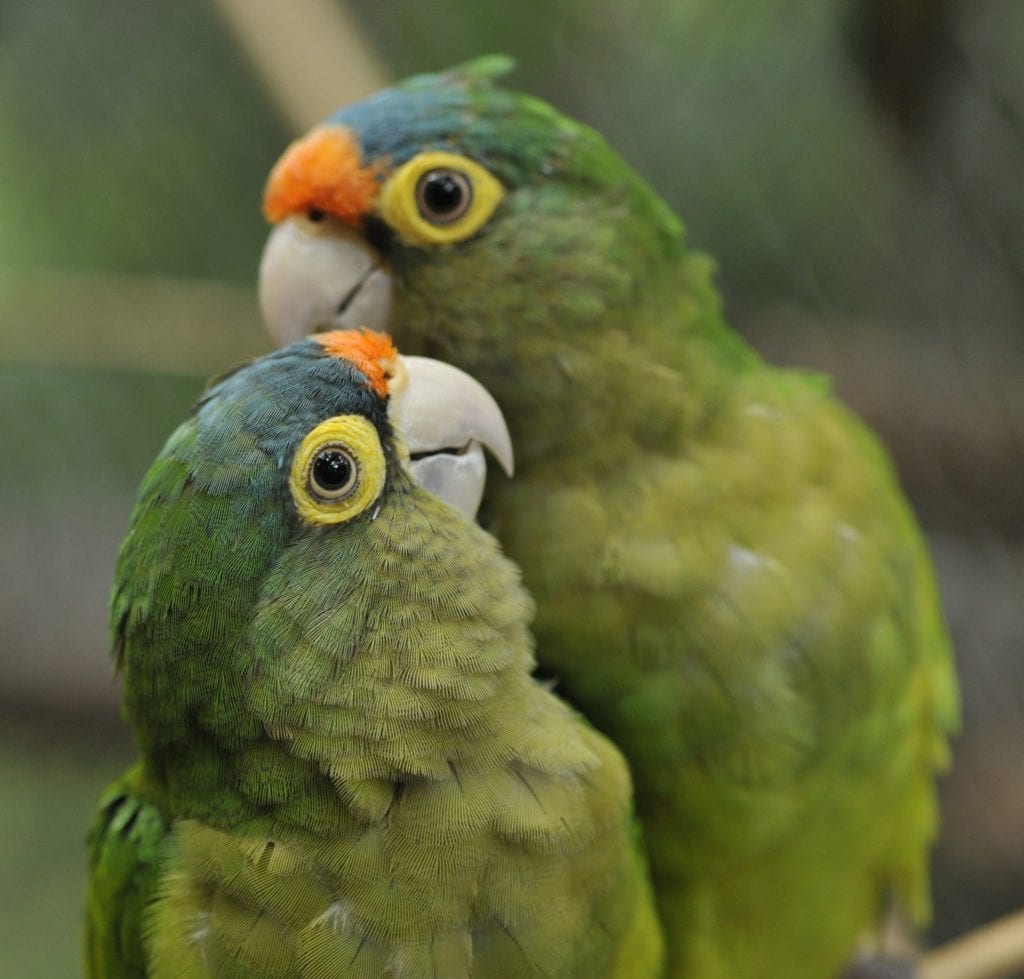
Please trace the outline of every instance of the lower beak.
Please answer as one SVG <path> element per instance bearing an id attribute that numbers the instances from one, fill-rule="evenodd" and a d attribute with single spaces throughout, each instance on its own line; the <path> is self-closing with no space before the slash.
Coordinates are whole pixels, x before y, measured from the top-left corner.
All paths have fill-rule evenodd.
<path id="1" fill-rule="evenodd" d="M 380 255 L 355 232 L 329 215 L 316 224 L 297 215 L 281 222 L 272 231 L 265 246 L 259 269 L 259 300 L 269 333 L 278 345 L 287 345 L 315 332 L 363 327 L 380 331 L 387 329 L 391 306 L 392 276 Z"/>

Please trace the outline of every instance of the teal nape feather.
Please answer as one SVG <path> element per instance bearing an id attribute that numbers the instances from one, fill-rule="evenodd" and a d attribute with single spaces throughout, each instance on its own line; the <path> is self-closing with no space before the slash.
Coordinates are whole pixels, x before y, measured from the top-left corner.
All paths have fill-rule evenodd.
<path id="1" fill-rule="evenodd" d="M 938 819 L 934 783 L 958 717 L 956 681 L 928 553 L 884 451 L 817 377 L 769 367 L 727 326 L 709 258 L 685 246 L 680 224 L 657 195 L 594 130 L 494 80 L 457 70 L 414 78 L 340 111 L 286 152 L 268 180 L 268 197 L 291 204 L 268 212 L 275 225 L 261 267 L 261 295 L 269 329 L 280 342 L 346 319 L 337 303 L 358 293 L 361 315 L 380 317 L 407 350 L 440 355 L 482 379 L 504 409 L 516 448 L 516 479 L 491 483 L 484 510 L 537 602 L 538 661 L 564 695 L 622 750 L 630 763 L 668 954 L 667 974 L 680 979 L 818 979 L 837 974 L 894 900 L 920 922 L 928 919 L 928 853 Z M 328 133 L 345 144 L 353 161 L 318 182 L 303 160 Z M 358 271 L 369 266 L 391 285 L 376 298 L 360 292 Z M 371 193 L 360 199 L 345 191 L 353 168 L 372 175 Z"/>
<path id="2" fill-rule="evenodd" d="M 660 969 L 660 940 L 632 809 L 629 773 L 615 748 L 532 676 L 531 603 L 513 566 L 484 531 L 414 482 L 389 414 L 390 387 L 413 382 L 387 339 L 360 332 L 309 339 L 255 361 L 212 384 L 145 476 L 117 568 L 110 612 L 127 713 L 140 747 L 140 760 L 102 798 L 91 834 L 85 970 L 94 979 L 237 976 L 269 979 L 406 976 L 656 976 Z"/>

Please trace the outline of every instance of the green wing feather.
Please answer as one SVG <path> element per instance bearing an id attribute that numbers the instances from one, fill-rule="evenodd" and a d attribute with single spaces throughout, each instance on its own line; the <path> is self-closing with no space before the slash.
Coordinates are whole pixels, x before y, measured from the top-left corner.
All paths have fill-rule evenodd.
<path id="1" fill-rule="evenodd" d="M 136 766 L 110 787 L 100 801 L 89 836 L 89 868 L 85 946 L 85 975 L 99 979 L 133 979 L 147 975 L 142 929 L 147 905 L 152 898 L 160 870 L 169 824 L 158 806 L 148 800 L 140 767 Z"/>

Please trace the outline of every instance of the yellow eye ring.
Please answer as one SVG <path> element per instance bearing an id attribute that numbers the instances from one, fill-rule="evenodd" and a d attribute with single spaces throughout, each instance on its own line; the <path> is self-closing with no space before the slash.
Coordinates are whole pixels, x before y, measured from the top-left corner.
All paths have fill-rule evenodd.
<path id="1" fill-rule="evenodd" d="M 359 415 L 347 415 L 326 419 L 307 434 L 295 453 L 290 474 L 290 489 L 299 517 L 308 524 L 323 525 L 343 523 L 357 516 L 378 499 L 384 487 L 386 464 L 377 431 L 367 419 Z"/>
<path id="2" fill-rule="evenodd" d="M 383 185 L 377 206 L 378 215 L 391 226 L 405 243 L 413 245 L 440 245 L 460 242 L 475 234 L 491 216 L 505 195 L 504 187 L 489 171 L 474 161 L 457 154 L 439 151 L 427 151 L 417 155 L 397 169 Z"/>

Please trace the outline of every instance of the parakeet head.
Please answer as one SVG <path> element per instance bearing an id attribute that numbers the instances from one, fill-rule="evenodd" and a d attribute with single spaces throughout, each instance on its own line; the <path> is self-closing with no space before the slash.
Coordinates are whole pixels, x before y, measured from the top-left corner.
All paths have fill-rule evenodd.
<path id="1" fill-rule="evenodd" d="M 210 446 L 219 452 L 235 443 L 222 440 L 239 426 L 255 450 L 277 465 L 269 493 L 290 506 L 301 521 L 313 525 L 344 523 L 378 504 L 385 493 L 405 493 L 411 481 L 429 490 L 470 518 L 476 513 L 486 476 L 485 446 L 511 475 L 513 461 L 511 442 L 501 412 L 487 391 L 468 375 L 440 361 L 399 355 L 388 336 L 365 330 L 325 332 L 264 357 L 226 376 L 210 389 L 197 407 L 196 425 L 216 441 L 198 440 L 197 448 Z M 215 455 L 196 459 L 196 479 L 207 465 L 214 473 L 229 465 L 241 469 L 240 460 Z M 287 475 L 281 460 L 292 460 Z"/>
<path id="2" fill-rule="evenodd" d="M 265 214 L 275 225 L 261 264 L 261 303 L 272 335 L 283 344 L 315 330 L 362 325 L 394 329 L 400 340 L 465 365 L 475 363 L 474 351 L 500 350 L 512 336 L 539 339 L 554 330 L 562 336 L 622 317 L 665 279 L 681 249 L 681 228 L 671 212 L 594 130 L 564 117 L 540 100 L 501 89 L 493 80 L 511 67 L 508 59 L 491 56 L 440 74 L 417 76 L 335 114 L 287 149 L 269 177 L 264 202 Z"/>
<path id="3" fill-rule="evenodd" d="M 262 737 L 278 711 L 317 700 L 317 684 L 337 675 L 341 663 L 376 642 L 391 657 L 406 648 L 387 645 L 406 612 L 425 628 L 459 604 L 459 587 L 445 582 L 463 569 L 443 561 L 452 539 L 468 538 L 483 553 L 494 544 L 469 519 L 482 493 L 483 444 L 511 466 L 511 445 L 499 409 L 484 389 L 465 374 L 439 362 L 399 356 L 388 337 L 366 331 L 333 331 L 284 347 L 233 372 L 211 385 L 186 422 L 172 435 L 143 482 L 128 536 L 121 551 L 111 610 L 117 657 L 125 676 L 125 701 L 143 744 L 161 751 L 188 738 L 189 725 L 196 725 L 220 746 Z M 179 781 L 224 780 L 222 769 L 205 771 L 192 755 L 174 761 Z M 208 762 L 226 764 L 217 751 Z M 416 647 L 426 656 L 429 642 Z"/>

